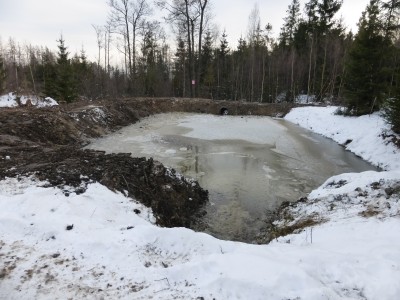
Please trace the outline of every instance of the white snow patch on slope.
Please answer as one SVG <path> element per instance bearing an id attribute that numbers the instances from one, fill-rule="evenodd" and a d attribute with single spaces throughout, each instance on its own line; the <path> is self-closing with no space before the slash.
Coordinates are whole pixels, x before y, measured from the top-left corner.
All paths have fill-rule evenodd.
<path id="1" fill-rule="evenodd" d="M 57 101 L 53 99 L 50 97 L 42 98 L 35 96 L 29 96 L 23 95 L 21 96 L 20 97 L 20 102 L 22 105 L 26 105 L 29 101 L 32 106 L 33 106 L 41 108 L 42 107 L 49 107 L 58 105 Z M 13 93 L 8 93 L 10 94 L 0 96 L 0 108 L 9 107 L 18 107 L 17 96 Z"/>
<path id="2" fill-rule="evenodd" d="M 357 117 L 347 117 L 334 114 L 338 107 L 305 107 L 292 109 L 290 113 L 285 116 L 285 119 L 320 134 L 332 139 L 340 144 L 346 144 L 346 149 L 361 157 L 365 160 L 385 170 L 393 170 L 400 169 L 400 150 L 392 144 L 388 144 L 380 135 L 391 130 L 383 118 L 377 113 L 369 115 Z"/>

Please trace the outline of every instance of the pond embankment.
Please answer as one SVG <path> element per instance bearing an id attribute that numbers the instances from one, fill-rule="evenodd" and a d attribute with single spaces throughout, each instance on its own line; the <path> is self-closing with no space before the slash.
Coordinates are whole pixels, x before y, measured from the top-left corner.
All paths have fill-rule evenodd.
<path id="1" fill-rule="evenodd" d="M 30 107 L 8 108 L 0 110 L 0 179 L 22 175 L 35 174 L 41 179 L 48 181 L 50 185 L 65 189 L 66 196 L 71 192 L 70 187 L 74 187 L 74 192 L 83 193 L 90 182 L 99 182 L 113 190 L 125 193 L 152 208 L 159 225 L 172 227 L 177 226 L 190 227 L 192 218 L 208 199 L 208 193 L 195 182 L 185 178 L 152 159 L 134 158 L 135 154 L 106 154 L 102 151 L 86 150 L 81 149 L 90 139 L 99 137 L 133 123 L 149 115 L 166 112 L 189 112 L 219 114 L 222 108 L 226 108 L 232 115 L 263 115 L 270 116 L 285 115 L 294 106 L 289 104 L 266 104 L 223 101 L 214 101 L 203 99 L 188 99 L 162 98 L 156 99 L 137 98 L 131 99 L 88 102 L 81 102 L 49 108 L 37 109 Z"/>

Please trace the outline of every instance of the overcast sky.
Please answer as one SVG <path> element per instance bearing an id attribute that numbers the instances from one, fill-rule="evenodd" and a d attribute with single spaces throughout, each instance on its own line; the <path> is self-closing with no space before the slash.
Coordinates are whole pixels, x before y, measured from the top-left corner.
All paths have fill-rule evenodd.
<path id="1" fill-rule="evenodd" d="M 56 49 L 57 40 L 62 32 L 71 53 L 79 52 L 83 45 L 91 59 L 94 60 L 96 55 L 96 37 L 92 24 L 101 25 L 105 24 L 109 10 L 107 4 L 107 0 L 0 0 L 0 35 L 1 41 L 4 45 L 10 36 L 20 43 L 29 43 L 33 45 L 47 46 L 51 49 Z M 241 35 L 245 36 L 248 22 L 248 17 L 255 4 L 258 3 L 262 26 L 270 22 L 273 26 L 273 33 L 277 35 L 285 17 L 287 8 L 292 0 L 261 0 L 257 1 L 247 0 L 211 0 L 214 20 L 221 30 L 226 29 L 232 47 Z M 355 31 L 358 20 L 370 0 L 345 0 L 339 15 L 343 17 L 346 25 Z M 303 0 L 301 6 L 307 1 Z"/>

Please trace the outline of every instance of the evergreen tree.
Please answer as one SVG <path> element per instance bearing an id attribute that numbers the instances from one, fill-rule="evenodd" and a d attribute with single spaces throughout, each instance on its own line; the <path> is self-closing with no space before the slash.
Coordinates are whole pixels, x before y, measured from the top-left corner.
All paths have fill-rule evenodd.
<path id="1" fill-rule="evenodd" d="M 282 28 L 281 29 L 280 37 L 279 38 L 280 46 L 282 47 L 291 46 L 293 42 L 295 34 L 297 30 L 299 24 L 300 18 L 300 5 L 299 0 L 292 0 L 292 2 L 288 7 L 287 11 L 287 15 L 284 19 L 284 24 Z"/>
<path id="2" fill-rule="evenodd" d="M 201 68 L 202 72 L 200 80 L 200 83 L 203 87 L 204 96 L 208 97 L 213 98 L 212 89 L 215 83 L 214 68 L 214 60 L 213 49 L 212 45 L 213 39 L 210 31 L 207 31 L 205 37 L 204 42 L 202 46 L 202 66 Z"/>
<path id="3" fill-rule="evenodd" d="M 178 40 L 177 50 L 175 54 L 174 70 L 173 89 L 174 90 L 173 95 L 180 97 L 187 97 L 186 93 L 187 77 L 186 69 L 187 61 L 187 54 L 185 42 L 180 37 Z"/>
<path id="4" fill-rule="evenodd" d="M 288 86 L 290 87 L 288 91 L 286 91 L 286 101 L 294 101 L 296 94 L 296 81 L 295 74 L 296 54 L 294 42 L 296 34 L 298 30 L 300 22 L 300 5 L 299 0 L 292 0 L 292 3 L 288 7 L 287 11 L 287 15 L 284 19 L 284 24 L 281 30 L 280 37 L 280 42 L 279 46 L 284 50 L 287 57 L 286 60 L 288 63 L 287 67 L 289 68 L 288 73 L 291 76 L 287 76 L 285 80 Z"/>
<path id="5" fill-rule="evenodd" d="M 217 50 L 216 57 L 217 63 L 216 61 L 217 67 L 217 98 L 226 100 L 230 98 L 229 87 L 230 89 L 230 77 L 228 73 L 228 57 L 230 50 L 228 45 L 227 36 L 225 30 L 222 34 L 220 41 L 220 45 Z"/>
<path id="6" fill-rule="evenodd" d="M 384 35 L 387 43 L 391 45 L 386 66 L 387 72 L 390 72 L 389 95 L 384 104 L 384 115 L 387 121 L 392 127 L 392 128 L 396 133 L 400 133 L 400 60 L 399 36 L 398 38 L 399 28 L 400 4 L 400 0 L 389 0 L 381 4 L 383 17 L 384 31 Z"/>
<path id="7" fill-rule="evenodd" d="M 57 79 L 56 77 L 57 96 L 58 100 L 65 101 L 69 103 L 75 100 L 77 96 L 77 83 L 74 77 L 73 68 L 72 68 L 70 59 L 68 58 L 69 54 L 67 51 L 67 47 L 65 46 L 65 42 L 62 35 L 58 41 L 58 49 L 59 49 L 58 53 L 56 69 Z"/>
<path id="8" fill-rule="evenodd" d="M 322 34 L 326 34 L 332 27 L 334 25 L 333 18 L 335 15 L 340 9 L 342 5 L 343 1 L 344 0 L 322 0 L 318 5 L 317 9 L 319 16 L 319 25 L 320 31 Z"/>
<path id="9" fill-rule="evenodd" d="M 76 53 L 70 61 L 73 79 L 77 93 L 78 94 L 87 98 L 89 95 L 88 81 L 91 77 L 89 73 L 89 66 L 87 60 L 85 51 L 82 49 L 79 55 Z M 102 78 L 103 82 L 106 78 Z"/>
<path id="10" fill-rule="evenodd" d="M 318 0 L 308 0 L 310 1 L 305 4 L 305 11 L 307 18 L 307 22 L 310 28 L 312 28 L 316 27 L 319 21 L 318 15 L 317 14 L 318 4 Z"/>
<path id="11" fill-rule="evenodd" d="M 59 95 L 58 93 L 57 86 L 57 81 L 56 62 L 54 56 L 50 51 L 47 47 L 42 55 L 42 70 L 43 68 L 42 75 L 43 87 L 44 87 L 43 91 L 45 95 L 57 99 Z"/>
<path id="12" fill-rule="evenodd" d="M 388 38 L 392 38 L 396 35 L 395 34 L 399 29 L 398 24 L 399 26 L 400 0 L 388 0 L 382 2 L 381 7 L 383 11 L 385 37 Z"/>
<path id="13" fill-rule="evenodd" d="M 382 34 L 382 23 L 379 17 L 379 0 L 371 0 L 365 11 L 363 13 L 358 25 L 358 32 L 349 53 L 347 61 L 347 71 L 345 89 L 348 111 L 353 114 L 360 115 L 369 113 L 379 108 L 379 104 L 382 99 L 385 88 L 385 79 L 382 66 L 384 56 L 388 47 Z"/>
<path id="14" fill-rule="evenodd" d="M 400 94 L 398 91 L 395 96 L 387 99 L 384 106 L 384 116 L 388 123 L 392 126 L 392 130 L 397 133 L 400 134 Z"/>

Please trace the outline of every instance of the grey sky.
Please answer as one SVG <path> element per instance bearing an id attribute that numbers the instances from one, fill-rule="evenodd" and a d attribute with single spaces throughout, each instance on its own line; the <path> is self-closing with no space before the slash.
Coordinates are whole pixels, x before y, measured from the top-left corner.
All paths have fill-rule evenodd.
<path id="1" fill-rule="evenodd" d="M 33 45 L 47 46 L 51 49 L 56 49 L 57 40 L 62 32 L 71 53 L 79 52 L 83 44 L 91 60 L 96 58 L 96 39 L 92 24 L 103 25 L 107 18 L 108 8 L 105 0 L 0 0 L 0 35 L 2 43 L 5 44 L 10 36 L 20 43 L 29 43 Z M 235 44 L 241 35 L 245 36 L 249 14 L 257 1 L 261 17 L 262 26 L 269 22 L 273 25 L 273 31 L 276 36 L 281 26 L 288 6 L 292 0 L 262 0 L 256 1 L 242 0 L 211 0 L 213 8 L 214 22 L 219 26 L 221 31 L 225 28 L 231 45 Z M 346 25 L 354 31 L 358 20 L 369 1 L 370 0 L 344 0 L 343 6 L 339 14 L 343 17 Z M 302 5 L 307 1 L 301 0 Z"/>

